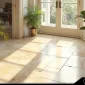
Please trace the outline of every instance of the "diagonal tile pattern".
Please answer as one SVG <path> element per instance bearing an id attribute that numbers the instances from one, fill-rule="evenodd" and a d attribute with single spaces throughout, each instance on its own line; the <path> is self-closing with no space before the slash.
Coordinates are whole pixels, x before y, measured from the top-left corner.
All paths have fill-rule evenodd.
<path id="1" fill-rule="evenodd" d="M 74 38 L 70 38 L 57 36 L 45 35 L 39 34 L 35 37 L 25 38 L 17 40 L 13 40 L 3 41 L 0 42 L 0 83 L 72 83 L 76 82 L 79 78 L 84 77 L 85 77 L 85 42 L 79 39 Z"/>

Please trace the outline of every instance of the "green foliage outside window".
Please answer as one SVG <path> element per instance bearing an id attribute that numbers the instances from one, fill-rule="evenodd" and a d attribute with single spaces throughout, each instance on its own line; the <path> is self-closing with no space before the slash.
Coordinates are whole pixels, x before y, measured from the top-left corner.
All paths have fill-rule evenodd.
<path id="1" fill-rule="evenodd" d="M 0 36 L 4 38 L 4 40 L 8 40 L 9 39 L 9 35 L 3 31 L 4 29 L 4 27 L 2 23 L 2 19 L 0 19 Z"/>

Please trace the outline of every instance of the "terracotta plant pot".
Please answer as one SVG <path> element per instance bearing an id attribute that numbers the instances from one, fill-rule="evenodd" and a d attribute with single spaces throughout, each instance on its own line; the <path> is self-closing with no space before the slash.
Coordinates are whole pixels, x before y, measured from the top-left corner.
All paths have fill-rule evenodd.
<path id="1" fill-rule="evenodd" d="M 33 27 L 31 29 L 31 36 L 36 36 L 37 34 L 37 29 Z"/>

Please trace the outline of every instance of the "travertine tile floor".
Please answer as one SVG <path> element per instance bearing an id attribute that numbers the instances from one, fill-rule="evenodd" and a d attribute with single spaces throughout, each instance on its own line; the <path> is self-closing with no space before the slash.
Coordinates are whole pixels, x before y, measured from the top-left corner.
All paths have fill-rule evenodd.
<path id="1" fill-rule="evenodd" d="M 0 41 L 0 83 L 74 83 L 79 79 L 82 77 L 85 77 L 85 41 L 84 41 L 80 39 L 63 37 L 47 35 L 40 35 L 40 34 L 35 37 L 26 38 L 22 39 L 16 40 Z"/>

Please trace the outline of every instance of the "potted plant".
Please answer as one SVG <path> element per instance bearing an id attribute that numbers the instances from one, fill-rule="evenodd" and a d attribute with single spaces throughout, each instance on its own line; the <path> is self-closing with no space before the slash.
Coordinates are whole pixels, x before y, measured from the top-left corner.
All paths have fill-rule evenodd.
<path id="1" fill-rule="evenodd" d="M 39 7 L 30 8 L 26 7 L 27 11 L 27 13 L 25 17 L 24 18 L 26 22 L 27 26 L 32 26 L 30 27 L 31 33 L 31 35 L 34 36 L 37 34 L 37 29 L 40 27 L 41 23 L 41 19 L 42 11 L 37 8 Z"/>
<path id="2" fill-rule="evenodd" d="M 85 23 L 85 10 L 84 10 L 82 11 L 81 11 L 80 15 L 77 15 L 76 18 L 79 18 L 77 17 L 82 18 L 83 18 Z M 84 26 L 79 29 L 84 30 L 85 30 L 85 26 Z"/>
<path id="3" fill-rule="evenodd" d="M 2 19 L 0 19 L 0 36 L 3 37 L 4 40 L 8 40 L 9 39 L 9 35 L 3 31 L 4 29 L 3 22 L 2 24 Z"/>

